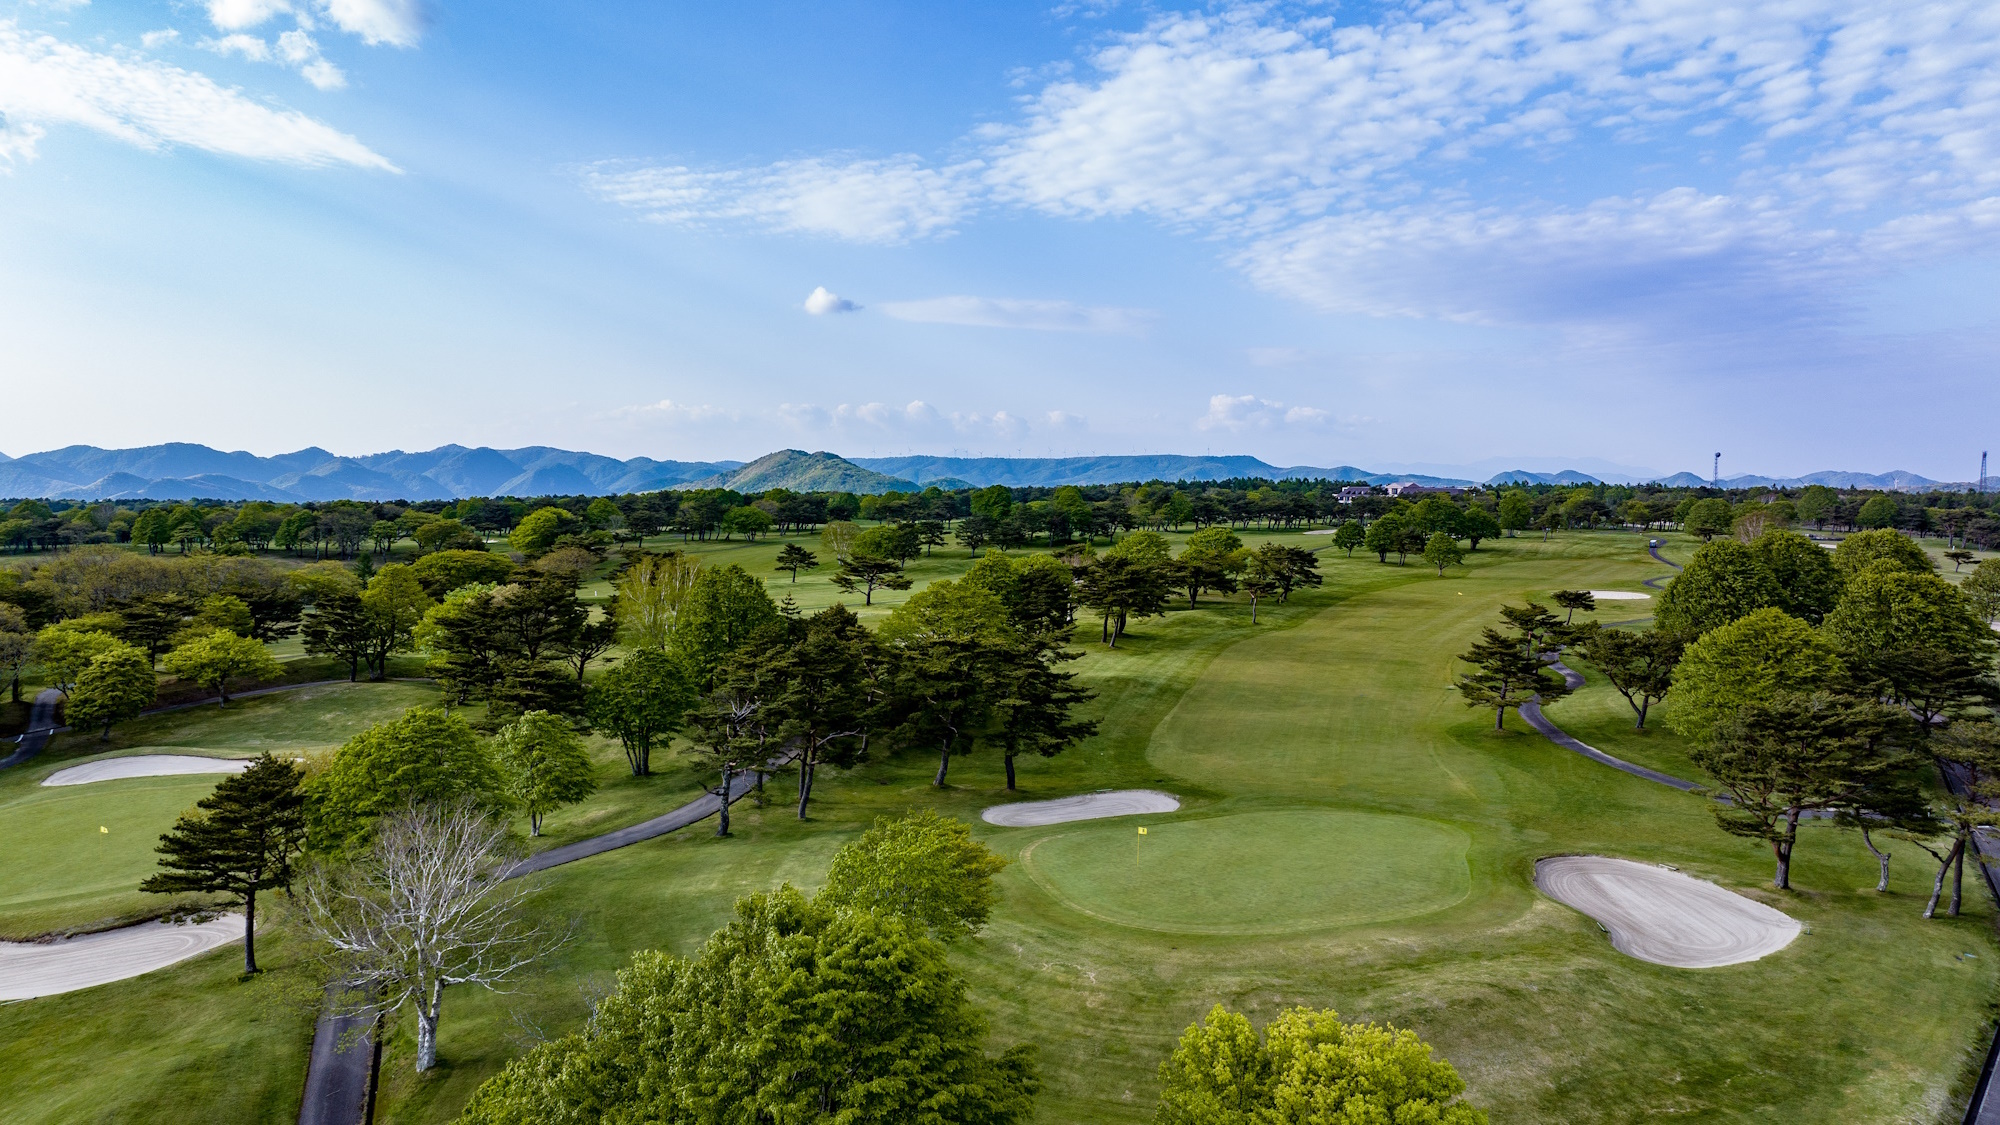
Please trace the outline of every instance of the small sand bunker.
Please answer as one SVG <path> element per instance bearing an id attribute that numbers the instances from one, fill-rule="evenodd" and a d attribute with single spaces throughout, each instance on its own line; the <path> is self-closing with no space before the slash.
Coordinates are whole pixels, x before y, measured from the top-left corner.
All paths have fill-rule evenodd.
<path id="1" fill-rule="evenodd" d="M 1012 803 L 987 808 L 982 814 L 983 820 L 995 825 L 1015 827 L 1038 826 L 1138 814 L 1172 812 L 1181 807 L 1178 799 L 1171 794 L 1148 790 L 1119 790 L 1100 792 L 1053 800 Z"/>
<path id="2" fill-rule="evenodd" d="M 1593 590 L 1589 592 L 1595 600 L 1603 601 L 1650 600 L 1651 595 L 1637 592 Z"/>
<path id="3" fill-rule="evenodd" d="M 245 919 L 239 914 L 229 914 L 201 923 L 150 922 L 49 943 L 0 942 L 0 1001 L 24 1000 L 82 989 L 142 975 L 242 939 Z"/>
<path id="4" fill-rule="evenodd" d="M 1550 857 L 1537 862 L 1535 882 L 1543 892 L 1595 919 L 1609 931 L 1613 948 L 1630 956 L 1658 964 L 1687 968 L 1717 967 L 1756 960 L 1786 947 L 1801 931 L 1801 924 L 1782 912 L 1708 882 L 1655 865 L 1599 856 Z"/>
<path id="5" fill-rule="evenodd" d="M 128 778 L 211 773 L 240 773 L 249 767 L 251 760 L 178 755 L 138 755 L 103 760 L 58 770 L 40 783 L 45 786 L 64 786 Z"/>

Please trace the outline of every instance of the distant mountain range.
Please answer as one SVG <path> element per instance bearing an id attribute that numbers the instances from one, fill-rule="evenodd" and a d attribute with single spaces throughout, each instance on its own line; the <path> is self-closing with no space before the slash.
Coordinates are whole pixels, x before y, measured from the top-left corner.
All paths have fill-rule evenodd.
<path id="1" fill-rule="evenodd" d="M 1055 458 L 970 458 L 917 456 L 846 459 L 831 453 L 782 450 L 750 462 L 656 460 L 642 457 L 625 460 L 541 446 L 507 450 L 449 445 L 422 452 L 394 451 L 346 458 L 316 447 L 270 457 L 177 443 L 119 450 L 80 445 L 13 458 L 0 453 L 0 496 L 82 499 L 189 499 L 300 501 L 453 499 L 474 496 L 602 495 L 694 487 L 725 487 L 748 492 L 779 488 L 866 493 L 994 485 L 1047 487 L 1151 480 L 1318 479 L 1375 484 L 1409 481 L 1431 485 L 1595 483 L 1601 478 L 1573 469 L 1550 473 L 1516 469 L 1498 473 L 1483 482 L 1446 476 L 1373 472 L 1348 465 L 1279 467 L 1250 456 L 1145 455 Z M 1827 486 L 1909 491 L 1970 488 L 1968 483 L 1938 482 L 1906 471 L 1876 474 L 1829 471 L 1791 478 L 1742 475 L 1721 482 L 1731 488 Z M 1659 482 L 1673 487 L 1699 487 L 1708 479 L 1683 471 Z"/>
<path id="2" fill-rule="evenodd" d="M 623 461 L 593 454 L 542 447 L 501 450 L 450 445 L 423 452 L 393 451 L 357 457 L 342 457 L 316 447 L 270 457 L 216 450 L 203 445 L 177 443 L 121 450 L 77 446 L 0 460 L 0 496 L 93 499 L 207 499 L 284 501 L 456 499 L 468 496 L 606 494 L 652 491 L 739 468 L 743 462 L 658 461 L 643 457 Z"/>

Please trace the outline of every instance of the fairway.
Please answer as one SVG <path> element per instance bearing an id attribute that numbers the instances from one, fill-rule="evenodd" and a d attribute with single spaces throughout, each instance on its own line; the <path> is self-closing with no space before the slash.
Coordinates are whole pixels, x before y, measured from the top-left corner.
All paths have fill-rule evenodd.
<path id="1" fill-rule="evenodd" d="M 1075 910 L 1114 923 L 1163 932 L 1220 935 L 1276 934 L 1405 918 L 1447 908 L 1469 893 L 1468 835 L 1450 826 L 1411 817 L 1313 809 L 1251 813 L 1149 825 L 1143 837 L 1128 823 L 1089 827 L 1046 838 L 1024 850 L 1021 861 L 1035 882 Z"/>
<path id="2" fill-rule="evenodd" d="M 212 791 L 218 779 L 214 774 L 107 781 L 85 786 L 38 787 L 0 804 L 0 822 L 8 826 L 9 862 L 0 866 L 0 913 L 6 937 L 23 937 L 61 928 L 90 925 L 167 905 L 172 897 L 139 894 L 137 884 L 157 868 L 156 844 L 178 815 Z"/>

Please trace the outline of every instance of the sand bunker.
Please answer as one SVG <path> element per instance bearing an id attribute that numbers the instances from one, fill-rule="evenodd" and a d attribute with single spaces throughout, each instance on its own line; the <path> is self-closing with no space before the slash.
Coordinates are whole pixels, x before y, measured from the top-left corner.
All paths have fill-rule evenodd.
<path id="1" fill-rule="evenodd" d="M 1800 923 L 1781 912 L 1716 885 L 1659 866 L 1600 856 L 1563 856 L 1537 861 L 1535 880 L 1541 891 L 1597 920 L 1609 931 L 1613 948 L 1632 957 L 1673 967 L 1708 968 L 1753 961 L 1784 948 L 1802 931 Z"/>
<path id="2" fill-rule="evenodd" d="M 1603 601 L 1642 600 L 1650 600 L 1651 595 L 1637 592 L 1593 590 L 1589 592 L 1595 600 Z"/>
<path id="3" fill-rule="evenodd" d="M 97 986 L 151 972 L 243 938 L 245 920 L 238 913 L 195 924 L 153 922 L 46 943 L 0 942 L 0 1001 L 23 1000 Z"/>
<path id="4" fill-rule="evenodd" d="M 40 783 L 45 786 L 64 786 L 127 778 L 212 773 L 240 773 L 251 765 L 251 759 L 231 759 L 182 755 L 138 755 L 103 760 L 58 770 Z"/>
<path id="5" fill-rule="evenodd" d="M 1049 825 L 1077 821 L 1150 813 L 1172 812 L 1180 807 L 1178 799 L 1171 794 L 1148 790 L 1121 790 L 1101 792 L 1045 801 L 1022 802 L 989 807 L 982 814 L 983 820 L 996 825 L 1017 827 Z"/>

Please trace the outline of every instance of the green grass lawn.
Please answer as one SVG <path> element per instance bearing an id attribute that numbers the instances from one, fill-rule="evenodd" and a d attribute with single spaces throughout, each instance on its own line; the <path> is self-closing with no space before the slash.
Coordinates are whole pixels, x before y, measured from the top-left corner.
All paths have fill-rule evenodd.
<path id="1" fill-rule="evenodd" d="M 145 717 L 117 726 L 107 743 L 90 733 L 58 735 L 35 761 L 0 773 L 0 825 L 5 827 L 10 862 L 0 866 L 0 937 L 17 939 L 60 930 L 106 928 L 163 912 L 183 900 L 138 893 L 137 882 L 155 869 L 157 837 L 217 783 L 219 775 L 127 779 L 47 788 L 39 783 L 60 768 L 103 758 L 158 753 L 244 757 L 266 752 L 300 757 L 330 749 L 367 726 L 401 714 L 410 705 L 433 700 L 435 692 L 423 685 L 342 683 L 235 701 L 226 708 L 209 706 Z"/>
<path id="2" fill-rule="evenodd" d="M 1324 551 L 1327 586 L 1249 619 L 1246 605 L 1225 598 L 1140 623 L 1115 652 L 1093 645 L 1076 667 L 1098 693 L 1103 734 L 1057 759 L 1023 761 L 1020 794 L 1003 792 L 999 759 L 983 751 L 953 763 L 953 789 L 930 789 L 932 762 L 918 754 L 823 775 L 809 822 L 792 816 L 788 781 L 774 778 L 769 807 L 739 806 L 733 839 L 715 840 L 708 825 L 541 874 L 538 904 L 575 925 L 573 942 L 507 995 L 457 990 L 446 1001 L 438 1071 L 415 1077 L 407 1026 L 389 1041 L 378 1122 L 448 1122 L 479 1082 L 540 1038 L 575 1029 L 635 950 L 692 951 L 726 916 L 736 896 L 784 882 L 816 887 L 834 850 L 881 814 L 927 805 L 965 818 L 1010 864 L 991 926 L 952 955 L 993 1024 L 995 1044 L 1039 1043 L 1045 1080 L 1038 1122 L 1141 1122 L 1151 1117 L 1158 1065 L 1184 1027 L 1220 1001 L 1264 1019 L 1299 1002 L 1414 1028 L 1458 1066 L 1496 1122 L 1757 1121 L 1929 1122 L 1950 1119 L 1975 1072 L 2000 973 L 1992 904 L 1975 894 L 1964 918 L 1922 922 L 1923 871 L 1898 857 L 1892 895 L 1873 894 L 1874 862 L 1850 833 L 1807 828 L 1790 895 L 1768 891 L 1768 851 L 1719 832 L 1702 800 L 1616 772 L 1464 707 L 1451 686 L 1458 654 L 1501 605 L 1562 588 L 1632 589 L 1661 571 L 1638 534 L 1565 534 L 1490 542 L 1447 576 Z M 1788 911 L 1811 928 L 1787 949 L 1759 962 L 1713 970 L 1671 970 L 1618 955 L 1594 923 L 1533 890 L 1534 859 L 1568 851 L 1671 863 Z M 0 1050 L 54 1036 L 84 1006 L 100 1022 L 170 998 L 198 1010 L 177 1047 L 192 1067 L 233 1058 L 242 995 L 221 954 L 168 973 L 0 1012 Z M 71 1037 L 60 1068 L 35 1055 L 0 1077 L 0 1102 L 23 1121 L 69 1121 L 48 1093 L 17 1102 L 16 1093 L 55 1074 L 66 1104 L 119 1104 L 124 1045 Z M 1180 794 L 1180 813 L 1035 829 L 999 829 L 976 819 L 992 803 L 1137 785 Z M 654 780 L 620 781 L 613 747 L 597 746 L 605 791 L 551 822 L 552 839 L 569 838 L 677 804 L 694 781 L 668 760 Z M 1611 752 L 1667 768 L 1684 750 L 1662 729 L 1636 751 L 1611 736 L 1625 704 L 1594 678 L 1591 688 L 1551 708 L 1551 717 Z M 121 1110 L 116 1120 L 286 1120 L 296 1107 L 280 1098 L 242 1112 L 220 1077 L 173 1102 Z M 766 541 L 704 549 L 752 565 L 778 549 Z M 276 1067 L 259 1054 L 244 1059 L 268 1090 Z M 967 564 L 958 550 L 931 563 L 942 576 Z M 800 605 L 833 599 L 801 579 Z"/>

